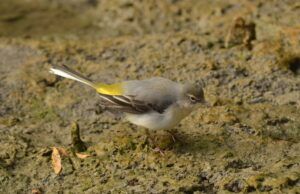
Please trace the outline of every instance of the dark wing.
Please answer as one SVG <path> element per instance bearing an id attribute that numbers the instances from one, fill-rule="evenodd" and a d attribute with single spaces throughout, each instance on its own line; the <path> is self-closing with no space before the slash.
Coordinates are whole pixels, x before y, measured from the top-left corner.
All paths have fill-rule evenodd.
<path id="1" fill-rule="evenodd" d="M 142 114 L 151 111 L 155 111 L 159 113 L 163 113 L 166 108 L 172 103 L 163 105 L 165 106 L 157 106 L 153 104 L 144 102 L 140 100 L 136 100 L 134 96 L 124 95 L 112 95 L 100 94 L 99 92 L 100 99 L 101 97 L 100 105 L 109 110 L 114 111 L 127 113 L 136 114 Z"/>

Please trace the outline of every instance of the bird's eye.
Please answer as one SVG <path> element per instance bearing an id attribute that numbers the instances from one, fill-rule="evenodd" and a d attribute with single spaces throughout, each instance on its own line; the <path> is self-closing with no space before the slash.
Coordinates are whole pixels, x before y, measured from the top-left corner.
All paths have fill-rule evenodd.
<path id="1" fill-rule="evenodd" d="M 192 103 L 196 103 L 197 101 L 197 99 L 193 96 L 189 96 L 190 100 Z"/>

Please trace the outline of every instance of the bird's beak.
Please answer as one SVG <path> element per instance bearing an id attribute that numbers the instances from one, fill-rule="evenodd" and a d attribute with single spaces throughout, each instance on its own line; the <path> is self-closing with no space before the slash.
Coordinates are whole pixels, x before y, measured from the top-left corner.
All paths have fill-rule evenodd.
<path id="1" fill-rule="evenodd" d="M 204 100 L 200 103 L 203 105 L 207 107 L 210 107 L 212 105 L 210 103 L 205 100 Z"/>

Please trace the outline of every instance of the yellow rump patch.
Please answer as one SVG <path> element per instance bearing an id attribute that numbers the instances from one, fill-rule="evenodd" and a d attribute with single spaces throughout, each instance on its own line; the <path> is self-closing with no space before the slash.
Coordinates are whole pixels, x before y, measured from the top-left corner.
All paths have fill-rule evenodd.
<path id="1" fill-rule="evenodd" d="M 98 85 L 97 83 L 97 87 L 96 89 L 98 93 L 110 95 L 122 95 L 123 93 L 123 88 L 122 83 L 108 84 L 99 83 Z"/>

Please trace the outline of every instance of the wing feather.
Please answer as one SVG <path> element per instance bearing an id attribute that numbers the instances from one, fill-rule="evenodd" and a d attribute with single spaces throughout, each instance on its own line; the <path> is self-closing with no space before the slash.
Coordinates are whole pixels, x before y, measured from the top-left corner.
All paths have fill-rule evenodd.
<path id="1" fill-rule="evenodd" d="M 128 113 L 137 114 L 141 114 L 145 113 L 149 111 L 156 111 L 160 113 L 161 113 L 165 110 L 164 109 L 160 109 L 151 104 L 138 100 L 135 99 L 134 96 L 111 95 L 102 94 L 99 93 L 100 99 L 101 97 L 100 105 L 106 108 L 114 111 L 118 111 Z"/>
<path id="2" fill-rule="evenodd" d="M 168 79 L 157 77 L 145 80 L 137 80 L 127 81 L 122 83 L 123 89 L 122 95 L 115 95 L 107 94 L 99 92 L 101 99 L 100 104 L 104 107 L 113 111 L 117 111 L 121 112 L 137 114 L 143 114 L 150 111 L 155 111 L 159 113 L 163 113 L 170 105 L 177 101 L 181 85 Z"/>

